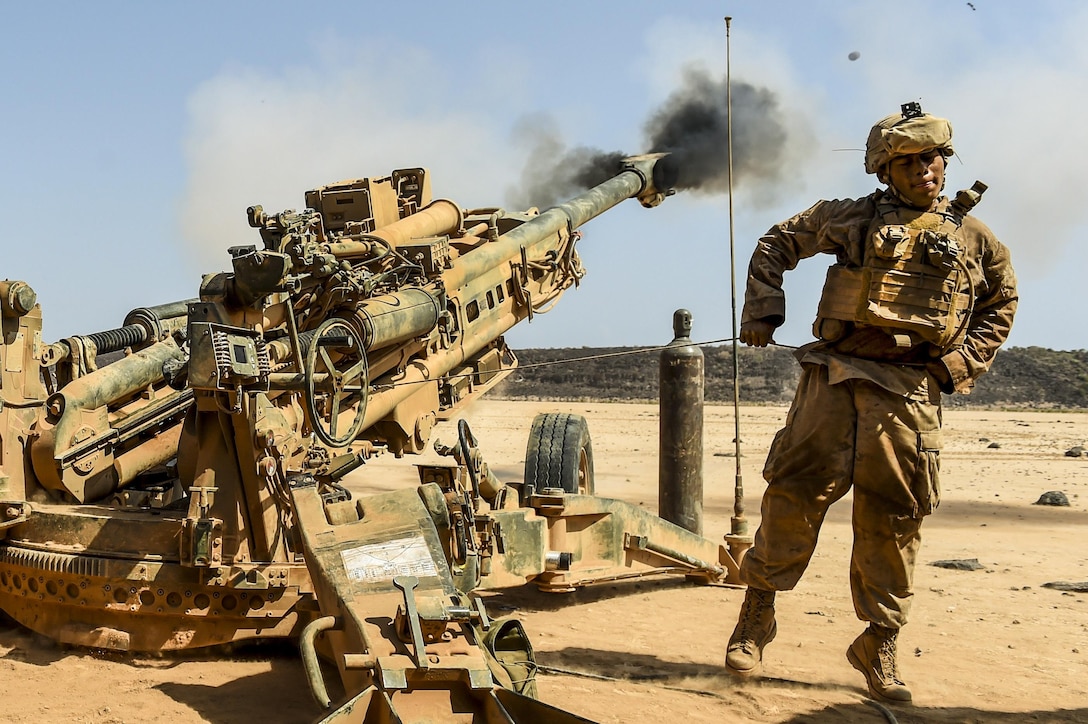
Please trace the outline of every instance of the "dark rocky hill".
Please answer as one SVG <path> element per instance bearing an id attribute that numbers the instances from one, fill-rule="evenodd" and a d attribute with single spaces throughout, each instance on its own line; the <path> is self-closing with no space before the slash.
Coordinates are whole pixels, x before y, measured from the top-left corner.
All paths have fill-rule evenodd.
<path id="1" fill-rule="evenodd" d="M 659 348 L 563 348 L 559 349 L 525 349 L 516 352 L 521 364 L 491 395 L 508 399 L 546 399 L 623 401 L 655 401 L 657 396 Z M 970 395 L 945 396 L 946 405 L 957 407 L 1064 409 L 1088 408 L 1088 350 L 1062 351 L 1037 347 L 1013 348 L 1001 351 L 988 374 L 983 376 Z M 799 368 L 788 348 L 741 348 L 739 352 L 740 400 L 747 404 L 770 404 L 789 403 L 795 391 Z M 731 403 L 733 399 L 733 362 L 731 345 L 703 347 L 705 369 L 704 395 L 708 402 Z"/>

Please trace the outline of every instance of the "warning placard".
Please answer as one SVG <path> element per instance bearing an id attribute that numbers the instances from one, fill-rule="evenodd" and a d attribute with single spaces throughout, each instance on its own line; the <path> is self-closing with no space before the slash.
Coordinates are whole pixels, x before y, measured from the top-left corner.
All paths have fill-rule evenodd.
<path id="1" fill-rule="evenodd" d="M 424 537 L 417 535 L 378 543 L 368 544 L 340 552 L 349 579 L 370 582 L 390 580 L 399 575 L 411 575 L 420 578 L 438 576 L 437 571 Z"/>

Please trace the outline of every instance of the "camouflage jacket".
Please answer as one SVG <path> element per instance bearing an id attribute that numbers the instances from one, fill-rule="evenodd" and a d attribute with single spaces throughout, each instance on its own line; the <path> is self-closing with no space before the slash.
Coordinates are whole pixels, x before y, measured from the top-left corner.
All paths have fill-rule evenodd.
<path id="1" fill-rule="evenodd" d="M 837 342 L 818 342 L 804 347 L 798 357 L 804 362 L 827 363 L 830 354 L 839 363 L 834 366 L 843 371 L 838 377 L 864 377 L 903 395 L 920 383 L 919 376 L 936 362 L 944 367 L 951 382 L 943 391 L 968 392 L 976 379 L 985 372 L 1009 334 L 1018 301 L 1015 275 L 1008 250 L 981 221 L 967 214 L 958 235 L 964 244 L 964 259 L 975 291 L 973 308 L 962 343 L 942 354 L 926 342 L 906 349 L 897 347 L 890 332 L 879 327 L 859 326 Z M 742 321 L 763 320 L 779 327 L 785 320 L 785 299 L 782 285 L 784 272 L 794 269 L 800 260 L 822 253 L 833 254 L 839 264 L 862 267 L 867 233 L 877 213 L 876 204 L 886 193 L 879 190 L 861 199 L 823 201 L 773 227 L 759 239 L 749 266 Z M 942 197 L 938 204 L 945 205 L 948 201 Z"/>

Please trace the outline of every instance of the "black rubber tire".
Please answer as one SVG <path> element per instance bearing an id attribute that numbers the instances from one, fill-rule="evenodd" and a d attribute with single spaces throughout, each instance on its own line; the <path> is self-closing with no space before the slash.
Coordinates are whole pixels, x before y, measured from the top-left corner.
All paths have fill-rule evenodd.
<path id="1" fill-rule="evenodd" d="M 538 492 L 546 488 L 559 488 L 568 493 L 594 494 L 593 454 L 587 421 L 582 416 L 568 413 L 541 413 L 534 418 L 529 436 L 526 452 L 524 486 L 531 486 Z"/>

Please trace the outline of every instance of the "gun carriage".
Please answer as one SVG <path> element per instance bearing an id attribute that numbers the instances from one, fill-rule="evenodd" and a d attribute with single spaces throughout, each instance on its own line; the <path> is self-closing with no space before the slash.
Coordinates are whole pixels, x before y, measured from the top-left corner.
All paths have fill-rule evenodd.
<path id="1" fill-rule="evenodd" d="M 525 480 L 506 484 L 493 475 L 460 411 L 517 367 L 502 334 L 553 304 L 584 275 L 575 246 L 583 224 L 629 197 L 656 207 L 675 183 L 666 156 L 627 158 L 614 177 L 554 209 L 510 213 L 497 208 L 467 210 L 431 195 L 430 178 L 421 167 L 324 186 L 306 193 L 306 209 L 272 214 L 255 205 L 247 213 L 263 244 L 230 247 L 232 271 L 204 276 L 196 299 L 133 310 L 118 329 L 44 343 L 37 295 L 22 281 L 0 282 L 0 608 L 24 626 L 62 643 L 124 651 L 173 651 L 266 637 L 298 638 L 312 691 L 331 721 L 582 721 L 534 699 L 533 653 L 523 627 L 514 619 L 491 619 L 476 591 L 534 584 L 548 591 L 568 591 L 598 581 L 674 572 L 710 584 L 735 577 L 736 563 L 725 548 L 626 503 L 593 496 L 592 449 L 583 418 L 553 413 L 536 418 L 528 446 Z M 435 447 L 446 463 L 418 465 L 419 486 L 356 498 L 344 483 L 376 455 L 410 456 L 426 450 L 437 422 L 453 422 L 457 440 Z M 335 663 L 347 702 L 336 709 L 317 660 L 319 652 Z"/>

